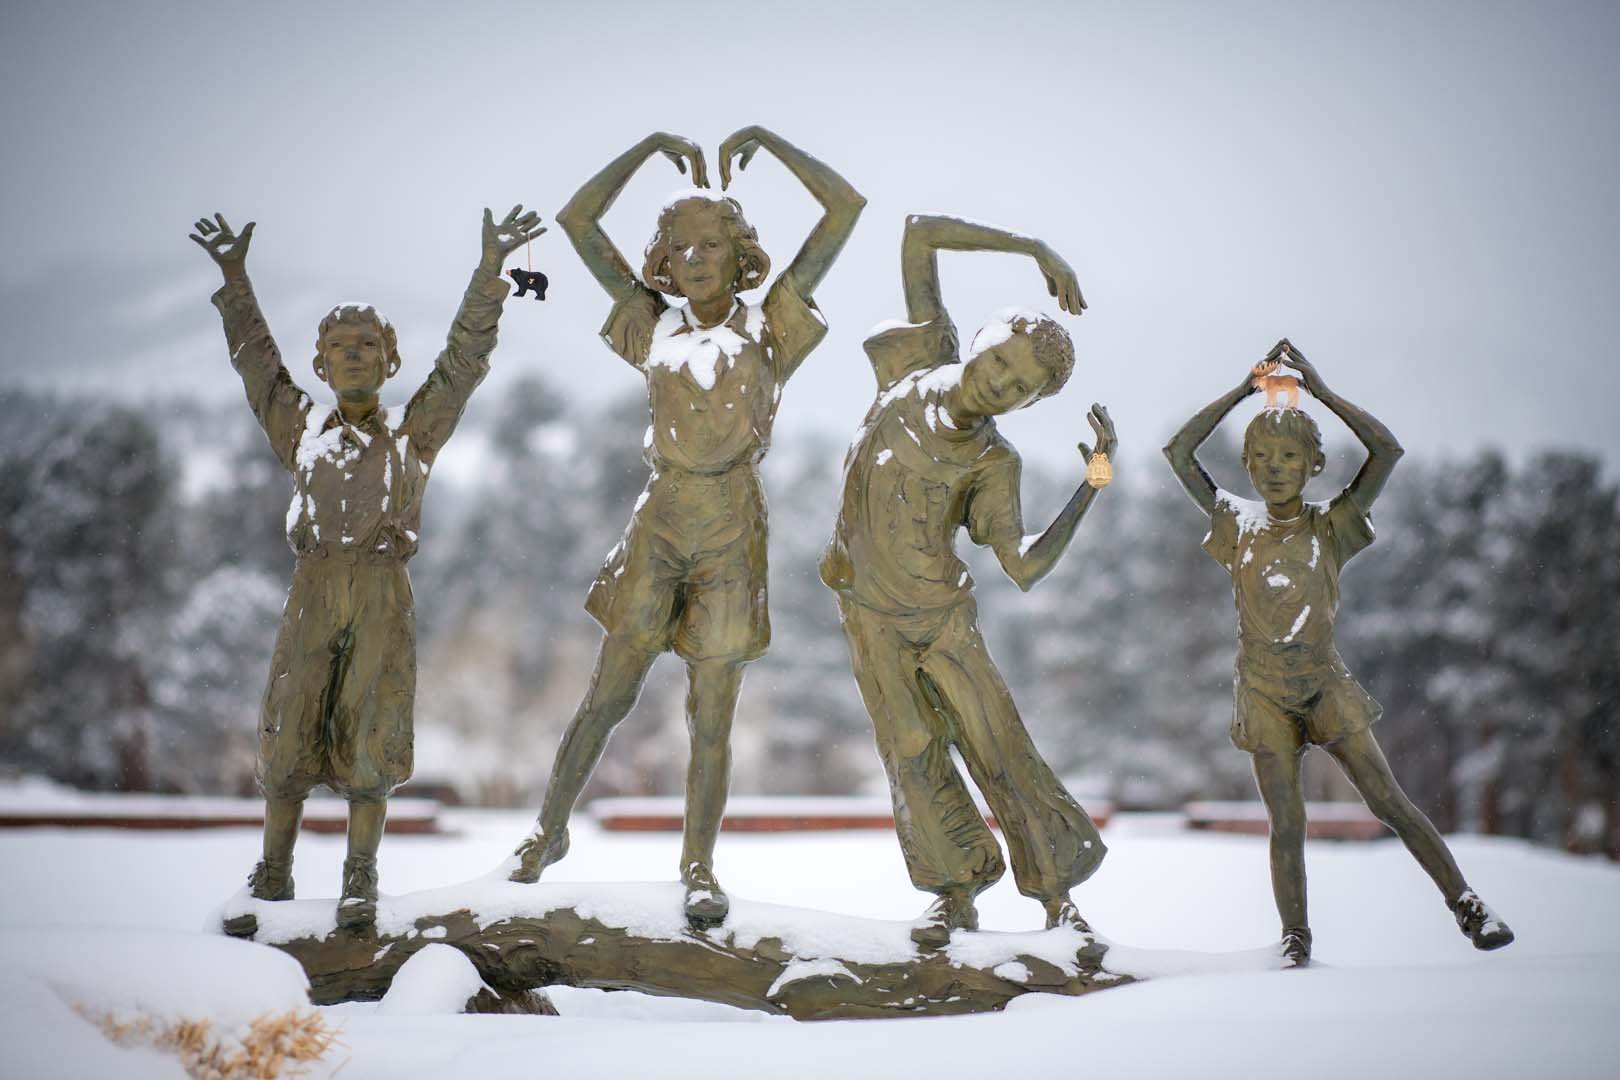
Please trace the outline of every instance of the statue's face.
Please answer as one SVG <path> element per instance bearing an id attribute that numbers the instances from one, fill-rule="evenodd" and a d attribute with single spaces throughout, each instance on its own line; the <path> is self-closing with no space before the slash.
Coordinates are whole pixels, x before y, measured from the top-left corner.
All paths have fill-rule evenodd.
<path id="1" fill-rule="evenodd" d="M 734 294 L 740 266 L 735 247 L 726 233 L 720 211 L 697 203 L 677 209 L 670 231 L 670 276 L 680 293 L 690 300 L 701 303 Z"/>
<path id="2" fill-rule="evenodd" d="M 1245 448 L 1244 462 L 1255 490 L 1268 505 L 1276 506 L 1289 503 L 1301 496 L 1310 477 L 1317 469 L 1317 461 L 1312 449 L 1296 438 L 1281 432 L 1257 431 L 1251 435 Z"/>
<path id="3" fill-rule="evenodd" d="M 1033 342 L 1026 333 L 1014 333 L 1008 340 L 978 354 L 966 364 L 961 381 L 963 400 L 971 412 L 984 416 L 1001 415 L 1023 407 L 1035 399 L 1046 385 L 1050 373 L 1036 359 Z"/>
<path id="4" fill-rule="evenodd" d="M 320 354 L 324 369 L 322 376 L 341 400 L 363 400 L 375 397 L 389 374 L 386 344 L 380 327 L 370 320 L 366 319 L 356 322 L 343 322 L 330 327 L 320 341 Z"/>

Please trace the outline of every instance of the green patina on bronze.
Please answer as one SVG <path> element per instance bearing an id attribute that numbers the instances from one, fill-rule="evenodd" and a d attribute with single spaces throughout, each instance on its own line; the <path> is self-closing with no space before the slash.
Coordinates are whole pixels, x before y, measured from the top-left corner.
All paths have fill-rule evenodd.
<path id="1" fill-rule="evenodd" d="M 729 188 L 733 159 L 742 169 L 762 147 L 772 153 L 820 203 L 825 211 L 794 259 L 756 306 L 737 295 L 763 284 L 771 264 L 736 200 L 697 190 L 663 208 L 639 279 L 603 230 L 600 220 L 641 164 L 657 153 L 667 156 L 701 188 L 709 186 L 703 151 L 686 139 L 662 133 L 651 134 L 605 167 L 579 190 L 557 217 L 584 262 L 614 302 L 602 339 L 646 379 L 651 420 L 645 445 L 651 476 L 622 539 L 609 554 L 585 603 L 605 632 L 591 684 L 558 749 L 535 832 L 520 846 L 512 880 L 530 882 L 568 850 L 568 819 L 614 728 L 631 710 L 654 658 L 672 649 L 688 666 L 687 718 L 692 740 L 681 865 L 689 916 L 699 924 L 723 920 L 728 902 L 713 874 L 713 853 L 729 782 L 729 733 L 746 663 L 764 654 L 770 635 L 766 588 L 766 506 L 756 466 L 767 450 L 783 386 L 827 331 L 811 296 L 847 240 L 865 200 L 829 167 L 767 130 L 754 125 L 734 133 L 720 147 L 721 188 Z"/>
<path id="2" fill-rule="evenodd" d="M 825 943 L 811 955 L 799 956 L 785 942 L 793 927 L 785 927 L 782 935 L 732 934 L 723 928 L 691 929 L 672 937 L 623 926 L 600 914 L 561 906 L 539 914 L 517 914 L 495 921 L 483 920 L 465 908 L 417 918 L 409 931 L 360 936 L 339 929 L 323 936 L 264 942 L 293 956 L 304 968 L 315 1004 L 383 999 L 403 964 L 420 949 L 435 944 L 457 948 L 473 963 L 485 985 L 463 1011 L 555 1014 L 543 987 L 558 985 L 638 992 L 711 1001 L 805 1020 L 953 1015 L 1001 1010 L 1013 998 L 1030 993 L 1078 995 L 1135 982 L 1132 976 L 1107 970 L 1107 945 L 1086 935 L 1055 931 L 1066 936 L 1022 952 L 1001 948 L 996 935 L 986 933 L 983 951 L 1011 955 L 982 965 L 935 949 L 885 961 L 845 956 Z M 858 934 L 885 933 L 887 925 L 873 921 L 845 919 Z"/>
<path id="3" fill-rule="evenodd" d="M 1263 503 L 1247 502 L 1220 491 L 1198 461 L 1195 452 L 1225 416 L 1259 387 L 1251 368 L 1238 385 L 1193 416 L 1164 449 L 1172 467 L 1190 497 L 1212 520 L 1203 547 L 1231 574 L 1239 627 L 1231 736 L 1235 745 L 1253 755 L 1254 775 L 1270 821 L 1270 862 L 1275 899 L 1283 929 L 1282 952 L 1294 965 L 1308 964 L 1312 941 L 1308 924 L 1303 853 L 1306 823 L 1301 774 L 1303 754 L 1318 745 L 1333 757 L 1376 816 L 1395 831 L 1436 885 L 1475 946 L 1490 950 L 1510 943 L 1514 935 L 1471 891 L 1438 831 L 1401 790 L 1370 728 L 1382 713 L 1379 704 L 1352 678 L 1333 642 L 1342 565 L 1374 540 L 1369 512 L 1403 452 L 1393 434 L 1369 413 L 1334 393 L 1300 351 L 1283 338 L 1261 362 L 1268 369 L 1278 361 L 1298 372 L 1304 389 L 1342 420 L 1368 450 L 1367 460 L 1350 485 L 1326 503 L 1305 503 L 1303 489 L 1325 464 L 1316 422 L 1297 408 L 1267 408 L 1246 429 L 1242 461 Z"/>
<path id="4" fill-rule="evenodd" d="M 1063 310 L 1078 315 L 1085 307 L 1071 268 L 1041 241 L 951 218 L 914 216 L 906 222 L 902 255 L 908 321 L 880 328 L 864 345 L 877 375 L 878 395 L 848 453 L 838 525 L 821 565 L 822 580 L 836 591 L 855 676 L 871 718 L 891 789 L 899 838 L 913 884 L 940 897 L 913 930 L 918 943 L 940 947 L 954 930 L 977 926 L 972 898 L 1004 873 L 1002 854 L 950 756 L 957 749 L 1003 830 L 1019 890 L 1045 906 L 1048 926 L 1084 925 L 1069 897 L 1070 889 L 1094 872 L 1106 850 L 1094 825 L 1040 756 L 979 633 L 970 574 L 954 552 L 955 535 L 964 526 L 973 542 L 993 549 L 1006 573 L 1027 591 L 1061 559 L 1098 489 L 1083 481 L 1053 523 L 1037 537 L 1025 538 L 1020 498 L 1020 459 L 992 419 L 1059 391 L 1073 366 L 1072 343 L 1055 320 L 1030 313 L 1010 314 L 979 332 L 966 364 L 959 361 L 957 334 L 940 298 L 936 253 L 942 249 L 1021 253 L 1034 258 Z M 1114 428 L 1103 406 L 1093 405 L 1088 418 L 1095 432 L 1099 462 L 1115 448 Z M 1083 442 L 1079 449 L 1089 464 L 1093 451 Z"/>
<path id="5" fill-rule="evenodd" d="M 253 896 L 264 900 L 293 897 L 292 858 L 305 798 L 313 786 L 325 783 L 351 804 L 339 920 L 346 927 L 365 927 L 373 918 L 377 892 L 376 854 L 385 823 L 386 798 L 412 772 L 415 639 L 413 600 L 406 565 L 417 549 L 422 500 L 432 466 L 488 368 L 507 286 L 499 274 L 508 253 L 542 232 L 536 215 L 517 206 L 498 224 L 485 209 L 480 260 L 434 369 L 395 423 L 378 403 L 379 390 L 401 365 L 394 328 L 368 304 L 340 305 L 318 327 L 314 369 L 337 395 L 337 406 L 318 405 L 290 376 L 258 305 L 244 265 L 255 224 L 236 234 L 220 215 L 199 221 L 192 237 L 221 267 L 225 284 L 212 298 L 221 315 L 233 366 L 241 376 L 250 406 L 295 485 L 286 534 L 297 559 L 261 710 L 257 778 L 267 801 L 262 858 L 249 879 Z M 228 929 L 252 934 L 245 921 Z"/>

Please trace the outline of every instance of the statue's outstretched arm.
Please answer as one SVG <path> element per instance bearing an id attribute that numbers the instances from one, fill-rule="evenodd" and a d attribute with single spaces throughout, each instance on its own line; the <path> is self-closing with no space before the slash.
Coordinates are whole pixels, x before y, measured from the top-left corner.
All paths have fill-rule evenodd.
<path id="1" fill-rule="evenodd" d="M 1043 274 L 1049 294 L 1056 298 L 1062 310 L 1078 316 L 1087 306 L 1071 267 L 1047 245 L 1038 239 L 992 226 L 942 215 L 914 214 L 907 217 L 902 244 L 902 272 L 909 320 L 917 323 L 931 321 L 943 313 L 936 254 L 937 250 L 1004 252 L 1029 256 L 1035 260 Z"/>
<path id="2" fill-rule="evenodd" d="M 1368 457 L 1347 489 L 1362 511 L 1368 511 L 1383 489 L 1404 451 L 1391 431 L 1369 413 L 1335 393 L 1326 386 L 1317 370 L 1292 343 L 1284 339 L 1281 360 L 1284 365 L 1298 372 L 1306 390 L 1346 424 L 1368 451 Z"/>
<path id="3" fill-rule="evenodd" d="M 601 219 L 640 166 L 655 153 L 665 154 L 684 174 L 690 162 L 692 182 L 699 187 L 708 187 L 708 176 L 702 150 L 689 140 L 659 131 L 646 137 L 611 162 L 583 185 L 555 217 L 594 277 L 617 303 L 645 287 L 601 227 Z"/>
<path id="4" fill-rule="evenodd" d="M 1228 414 L 1245 398 L 1257 390 L 1250 369 L 1238 385 L 1197 412 L 1182 426 L 1163 449 L 1173 471 L 1192 501 L 1206 514 L 1213 514 L 1218 490 L 1213 480 L 1197 459 L 1196 451 Z M 1264 362 L 1276 360 L 1286 346 L 1286 339 L 1271 347 Z"/>
<path id="5" fill-rule="evenodd" d="M 767 149 L 797 178 L 826 211 L 782 275 L 790 280 L 801 297 L 810 298 L 841 251 L 866 204 L 866 199 L 840 175 L 824 163 L 763 127 L 753 125 L 739 130 L 722 142 L 719 154 L 722 190 L 730 187 L 732 159 L 737 159 L 738 170 L 744 169 L 760 148 Z"/>
<path id="6" fill-rule="evenodd" d="M 220 310 L 232 364 L 242 380 L 249 404 L 279 460 L 289 469 L 293 468 L 298 442 L 303 431 L 305 418 L 314 403 L 290 376 L 256 299 L 244 265 L 256 223 L 250 221 L 238 235 L 218 212 L 212 219 L 200 219 L 190 237 L 215 261 L 223 274 L 224 286 L 214 295 L 213 304 Z"/>
<path id="7" fill-rule="evenodd" d="M 993 546 L 998 560 L 1009 577 L 1024 591 L 1028 591 L 1056 566 L 1072 541 L 1079 525 L 1104 483 L 1100 479 L 1095 487 L 1089 479 L 1082 481 L 1050 526 L 1039 535 L 1005 540 Z M 1094 403 L 1087 417 L 1096 436 L 1095 451 L 1083 441 L 1077 446 L 1088 466 L 1095 452 L 1111 458 L 1117 447 L 1117 438 L 1113 424 L 1104 405 Z"/>

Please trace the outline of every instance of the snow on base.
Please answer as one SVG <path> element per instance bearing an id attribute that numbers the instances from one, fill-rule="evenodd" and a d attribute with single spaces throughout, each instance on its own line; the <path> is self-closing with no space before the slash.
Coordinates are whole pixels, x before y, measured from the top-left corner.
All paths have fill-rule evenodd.
<path id="1" fill-rule="evenodd" d="M 380 1015 L 398 1016 L 459 1015 L 467 1002 L 484 987 L 478 971 L 462 951 L 447 945 L 428 945 L 416 952 L 401 966 L 375 1012 Z"/>
<path id="2" fill-rule="evenodd" d="M 184 1020 L 208 1020 L 221 1038 L 240 1037 L 255 1017 L 310 1008 L 304 971 L 292 957 L 262 945 L 206 935 L 132 928 L 51 927 L 0 930 L 0 1046 L 5 1047 L 0 1074 L 19 1077 L 185 1077 L 176 1058 L 147 1049 L 119 1047 L 106 1040 L 87 1016 L 168 1024 Z"/>
<path id="3" fill-rule="evenodd" d="M 380 895 L 376 911 L 379 934 L 411 938 L 418 935 L 417 920 L 466 910 L 482 928 L 513 918 L 542 918 L 561 908 L 649 940 L 674 941 L 692 936 L 684 912 L 685 889 L 679 882 L 601 883 L 544 882 L 523 885 L 505 880 L 509 868 L 504 866 L 485 876 L 463 884 L 394 896 Z M 858 963 L 901 963 L 916 960 L 916 948 L 909 938 L 910 923 L 868 919 L 786 906 L 752 902 L 733 897 L 730 913 L 722 925 L 704 932 L 710 940 L 748 950 L 767 937 L 779 939 L 790 954 L 803 959 L 834 957 Z M 257 942 L 278 943 L 309 937 L 324 937 L 336 930 L 336 900 L 259 901 L 243 889 L 222 907 L 213 924 L 249 912 L 258 918 Z"/>

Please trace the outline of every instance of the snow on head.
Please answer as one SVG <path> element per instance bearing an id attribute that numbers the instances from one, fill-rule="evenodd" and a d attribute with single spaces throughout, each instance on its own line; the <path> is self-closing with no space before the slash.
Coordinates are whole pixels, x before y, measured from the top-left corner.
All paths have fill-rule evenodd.
<path id="1" fill-rule="evenodd" d="M 1015 324 L 1021 322 L 1027 325 L 1039 322 L 1044 316 L 1027 308 L 1010 307 L 996 312 L 975 335 L 968 353 L 969 360 L 1011 339 L 1015 332 Z"/>

